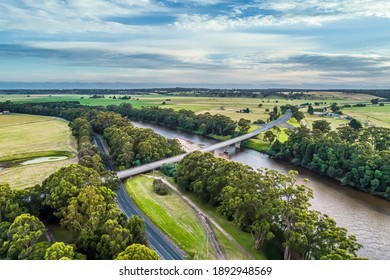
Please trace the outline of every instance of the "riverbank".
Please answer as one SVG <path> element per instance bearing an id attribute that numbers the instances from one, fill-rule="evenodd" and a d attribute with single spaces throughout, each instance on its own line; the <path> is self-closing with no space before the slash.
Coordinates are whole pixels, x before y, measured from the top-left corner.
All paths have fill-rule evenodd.
<path id="1" fill-rule="evenodd" d="M 200 150 L 205 147 L 204 146 L 204 145 L 199 144 L 195 144 L 194 142 L 180 138 L 173 138 L 175 139 L 180 143 L 181 147 L 186 153 L 195 151 Z M 229 154 L 227 153 L 214 151 L 213 154 L 217 157 L 223 158 L 226 160 L 230 160 Z"/>
<path id="2" fill-rule="evenodd" d="M 359 255 L 371 259 L 390 259 L 390 251 L 387 249 L 390 244 L 390 236 L 386 233 L 390 232 L 390 203 L 383 199 L 369 195 L 360 191 L 342 186 L 334 180 L 315 173 L 307 169 L 282 161 L 272 159 L 268 155 L 252 150 L 243 148 L 243 145 L 241 149 L 235 149 L 233 146 L 228 149 L 230 160 L 240 162 L 250 166 L 256 170 L 258 168 L 264 168 L 273 169 L 285 173 L 292 169 L 299 171 L 298 180 L 299 183 L 306 184 L 314 190 L 314 199 L 311 199 L 312 209 L 325 213 L 335 219 L 338 225 L 347 229 L 349 234 L 354 234 L 358 240 L 364 247 L 359 251 Z M 140 123 L 135 122 L 136 126 L 152 129 L 159 134 L 169 138 L 182 138 L 201 145 L 210 146 L 219 142 L 215 140 L 154 124 Z M 311 183 L 304 183 L 305 178 L 309 179 Z M 223 152 L 222 148 L 217 152 Z"/>

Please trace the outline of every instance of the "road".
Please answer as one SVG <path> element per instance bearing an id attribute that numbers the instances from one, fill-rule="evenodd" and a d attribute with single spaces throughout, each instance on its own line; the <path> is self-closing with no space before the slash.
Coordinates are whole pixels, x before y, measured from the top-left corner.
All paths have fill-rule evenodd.
<path id="1" fill-rule="evenodd" d="M 218 143 L 200 150 L 202 152 L 209 152 L 232 145 L 233 144 L 249 139 L 257 135 L 270 129 L 276 125 L 283 123 L 285 123 L 290 119 L 292 114 L 289 109 L 285 114 L 277 119 L 247 134 L 240 136 L 234 138 L 229 140 Z M 147 164 L 117 172 L 118 179 L 123 179 L 127 178 L 156 169 L 160 168 L 163 164 L 174 163 L 179 161 L 183 159 L 183 158 L 190 153 L 187 153 Z"/>
<path id="2" fill-rule="evenodd" d="M 166 237 L 166 235 L 152 223 L 136 205 L 128 195 L 122 183 L 120 183 L 119 188 L 116 193 L 117 193 L 117 202 L 122 211 L 128 218 L 134 215 L 137 215 L 144 219 L 146 227 L 146 229 L 149 245 L 157 252 L 161 259 L 168 260 L 182 260 L 185 254 Z M 107 149 L 100 138 L 96 134 L 93 137 L 98 147 L 109 159 L 105 167 L 109 170 L 114 170 L 111 158 Z"/>

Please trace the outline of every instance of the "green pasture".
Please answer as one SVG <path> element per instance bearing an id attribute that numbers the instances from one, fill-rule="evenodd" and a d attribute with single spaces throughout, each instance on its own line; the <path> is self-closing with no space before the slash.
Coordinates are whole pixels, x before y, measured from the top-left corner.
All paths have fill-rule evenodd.
<path id="1" fill-rule="evenodd" d="M 76 153 L 76 143 L 66 122 L 55 118 L 40 116 L 12 114 L 8 115 L 0 115 L 0 163 L 8 167 L 0 171 L 0 183 L 7 183 L 13 188 L 20 188 L 31 187 L 42 182 L 47 177 L 61 167 L 69 165 L 77 162 Z M 35 158 L 50 156 L 68 156 L 69 158 L 65 160 L 33 164 L 21 166 L 18 163 Z"/>
<path id="2" fill-rule="evenodd" d="M 378 126 L 390 128 L 390 103 L 384 103 L 384 106 L 375 105 L 371 105 L 364 107 L 343 108 L 344 113 L 361 121 L 363 124 L 368 125 Z"/>
<path id="3" fill-rule="evenodd" d="M 191 207 L 187 205 L 185 201 L 180 198 L 178 194 L 171 192 L 165 196 L 157 195 L 153 190 L 153 179 L 145 176 L 138 176 L 126 181 L 126 190 L 140 209 L 163 231 L 180 247 L 188 254 L 191 259 L 216 259 L 215 254 L 211 245 L 208 241 L 206 233 L 199 220 Z"/>

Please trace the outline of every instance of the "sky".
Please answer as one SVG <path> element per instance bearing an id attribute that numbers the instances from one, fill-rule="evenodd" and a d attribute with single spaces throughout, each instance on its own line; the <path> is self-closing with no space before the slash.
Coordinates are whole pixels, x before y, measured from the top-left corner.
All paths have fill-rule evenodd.
<path id="1" fill-rule="evenodd" d="M 97 86 L 111 84 L 143 87 L 178 86 L 237 88 L 260 88 L 279 87 L 302 88 L 390 88 L 390 0 L 253 0 L 243 1 L 213 0 L 0 0 L 0 88 L 49 84 L 55 87 L 86 85 Z"/>

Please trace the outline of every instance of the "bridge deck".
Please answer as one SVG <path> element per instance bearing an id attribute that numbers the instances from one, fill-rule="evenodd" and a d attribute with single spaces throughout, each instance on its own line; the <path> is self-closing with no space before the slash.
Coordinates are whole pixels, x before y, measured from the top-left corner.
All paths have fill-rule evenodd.
<path id="1" fill-rule="evenodd" d="M 224 141 L 202 149 L 199 151 L 204 152 L 210 152 L 216 150 L 220 148 L 226 147 L 231 145 L 251 138 L 257 135 L 270 129 L 274 126 L 288 121 L 291 117 L 291 111 L 288 110 L 284 115 L 273 121 L 259 128 L 254 131 L 244 135 L 236 137 L 232 139 Z M 132 176 L 150 171 L 156 169 L 160 168 L 163 164 L 174 163 L 179 161 L 183 158 L 190 153 L 187 153 L 158 161 L 140 166 L 131 168 L 118 172 L 117 175 L 119 179 L 123 179 L 128 178 Z"/>

